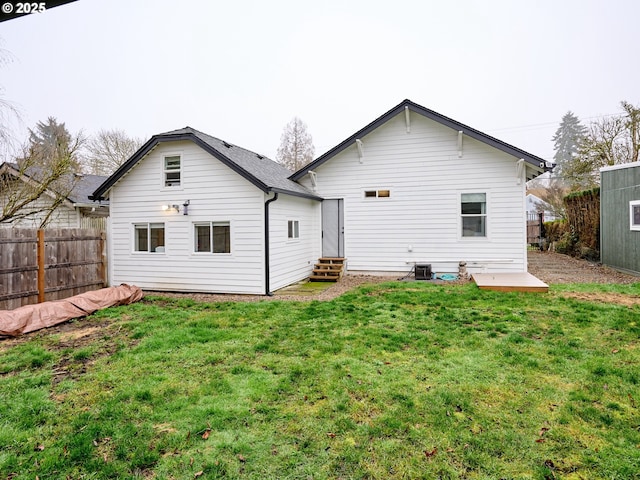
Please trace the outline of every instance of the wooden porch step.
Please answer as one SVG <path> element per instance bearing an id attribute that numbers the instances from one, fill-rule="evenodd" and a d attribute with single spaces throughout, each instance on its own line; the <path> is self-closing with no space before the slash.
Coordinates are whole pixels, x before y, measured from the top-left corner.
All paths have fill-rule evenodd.
<path id="1" fill-rule="evenodd" d="M 312 281 L 336 282 L 340 279 L 343 273 L 345 258 L 331 257 L 321 257 L 315 265 L 311 276 L 308 280 Z"/>

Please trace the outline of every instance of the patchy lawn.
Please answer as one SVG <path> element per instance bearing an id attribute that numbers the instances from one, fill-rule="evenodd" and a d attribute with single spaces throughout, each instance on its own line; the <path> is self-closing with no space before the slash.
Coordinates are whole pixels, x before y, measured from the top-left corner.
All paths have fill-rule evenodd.
<path id="1" fill-rule="evenodd" d="M 474 285 L 435 285 L 416 283 L 388 283 L 359 289 L 329 302 L 198 303 L 184 299 L 149 298 L 135 305 L 110 309 L 52 331 L 0 343 L 0 479 L 87 478 L 209 478 L 285 479 L 289 478 L 598 479 L 636 479 L 640 470 L 640 304 L 640 285 L 610 286 L 562 286 L 545 295 L 479 291 Z"/>

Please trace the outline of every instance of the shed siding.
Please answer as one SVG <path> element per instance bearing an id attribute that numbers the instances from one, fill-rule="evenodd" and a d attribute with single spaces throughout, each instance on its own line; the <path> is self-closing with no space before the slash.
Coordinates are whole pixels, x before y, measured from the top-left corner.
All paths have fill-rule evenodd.
<path id="1" fill-rule="evenodd" d="M 436 272 L 456 272 L 460 261 L 467 261 L 470 272 L 526 271 L 526 241 L 524 181 L 517 182 L 516 158 L 464 135 L 462 159 L 458 155 L 458 132 L 412 112 L 410 133 L 407 132 L 404 114 L 398 115 L 363 138 L 364 154 L 361 162 L 355 144 L 316 169 L 317 177 L 317 193 L 325 198 L 344 198 L 345 222 L 345 252 L 349 271 L 409 272 L 415 262 L 432 264 Z M 464 192 L 487 192 L 488 238 L 461 238 L 460 195 Z M 364 190 L 390 190 L 390 198 L 365 198 Z M 302 182 L 310 188 L 310 182 L 307 175 Z"/>
<path id="2" fill-rule="evenodd" d="M 603 264 L 616 268 L 640 274 L 640 231 L 631 231 L 630 226 L 630 217 L 629 202 L 640 199 L 640 166 L 628 166 L 630 167 L 611 170 L 605 170 L 601 172 L 601 259 Z"/>
<path id="3" fill-rule="evenodd" d="M 278 200 L 272 203 L 270 207 L 270 276 L 271 290 L 275 290 L 304 279 L 310 276 L 314 265 L 320 255 L 320 220 L 319 215 L 320 203 L 312 200 L 281 194 Z M 299 222 L 299 239 L 288 239 L 288 224 L 290 220 Z"/>
<path id="4" fill-rule="evenodd" d="M 119 181 L 110 191 L 111 217 L 110 221 L 111 243 L 110 267 L 112 284 L 131 283 L 150 290 L 264 294 L 263 204 L 264 196 L 263 192 L 192 142 L 183 141 L 160 144 Z M 194 222 L 231 222 L 231 254 L 194 253 Z M 164 222 L 166 245 L 164 253 L 133 253 L 133 224 L 145 222 Z M 163 157 L 168 154 L 180 154 L 182 158 L 181 186 L 176 187 L 163 187 Z M 181 211 L 161 211 L 162 204 L 176 204 L 181 206 Z M 188 215 L 182 215 L 182 204 L 189 199 Z"/>

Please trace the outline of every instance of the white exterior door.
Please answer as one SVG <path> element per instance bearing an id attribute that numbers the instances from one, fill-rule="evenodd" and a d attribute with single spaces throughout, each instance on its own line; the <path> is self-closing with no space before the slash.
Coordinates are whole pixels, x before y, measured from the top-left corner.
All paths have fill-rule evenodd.
<path id="1" fill-rule="evenodd" d="M 343 199 L 333 199 L 322 201 L 322 233 L 323 257 L 344 257 L 344 214 Z"/>

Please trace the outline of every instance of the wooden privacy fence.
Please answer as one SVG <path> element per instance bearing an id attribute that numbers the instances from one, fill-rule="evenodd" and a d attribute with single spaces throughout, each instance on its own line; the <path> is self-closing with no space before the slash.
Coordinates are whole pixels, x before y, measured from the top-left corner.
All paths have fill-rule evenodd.
<path id="1" fill-rule="evenodd" d="M 8 310 L 24 305 L 64 298 L 107 286 L 106 274 L 105 233 L 99 230 L 81 229 L 49 229 L 43 230 L 1 228 L 0 233 L 0 310 Z"/>
<path id="2" fill-rule="evenodd" d="M 543 230 L 544 218 L 544 213 L 528 212 L 527 215 L 527 244 L 532 246 L 535 245 L 542 249 L 543 247 L 544 234 Z"/>

